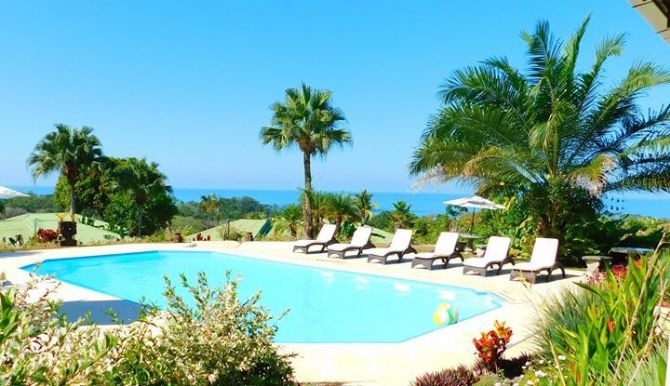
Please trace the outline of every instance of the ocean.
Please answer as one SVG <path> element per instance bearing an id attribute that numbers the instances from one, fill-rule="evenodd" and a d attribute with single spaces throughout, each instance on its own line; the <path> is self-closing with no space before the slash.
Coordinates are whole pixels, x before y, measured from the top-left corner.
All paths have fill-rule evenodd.
<path id="1" fill-rule="evenodd" d="M 442 193 L 372 192 L 374 201 L 378 206 L 375 211 L 392 210 L 394 202 L 402 200 L 411 205 L 411 211 L 417 215 L 421 216 L 444 213 L 445 207 L 442 202 L 456 198 L 468 196 L 464 194 Z M 295 190 L 253 190 L 231 189 L 193 188 L 174 188 L 174 196 L 181 201 L 199 201 L 201 196 L 213 193 L 221 197 L 236 197 L 249 196 L 264 204 L 283 206 L 289 204 L 297 202 L 299 192 Z M 608 197 L 605 201 L 608 210 L 618 213 L 643 215 L 670 219 L 670 195 L 636 195 Z M 53 192 L 53 187 L 41 186 L 10 186 L 11 188 L 24 192 L 32 192 L 36 194 L 49 194 Z"/>

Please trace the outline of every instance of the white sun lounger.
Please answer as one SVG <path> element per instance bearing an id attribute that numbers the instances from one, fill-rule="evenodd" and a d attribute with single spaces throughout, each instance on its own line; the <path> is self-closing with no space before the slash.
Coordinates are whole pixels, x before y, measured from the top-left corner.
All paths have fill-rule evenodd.
<path id="1" fill-rule="evenodd" d="M 450 259 L 456 257 L 464 261 L 463 257 L 457 249 L 459 234 L 455 232 L 441 232 L 436 244 L 433 252 L 427 252 L 417 253 L 414 257 L 411 264 L 412 268 L 418 266 L 422 266 L 432 271 L 433 264 L 437 259 L 442 260 L 446 268 Z"/>
<path id="2" fill-rule="evenodd" d="M 523 277 L 531 283 L 535 283 L 536 275 L 542 271 L 546 270 L 547 274 L 546 281 L 548 281 L 554 269 L 560 269 L 562 273 L 562 277 L 565 278 L 565 271 L 558 261 L 558 256 L 559 240 L 554 238 L 537 238 L 534 245 L 531 258 L 529 262 L 523 262 L 514 266 L 510 276 L 510 280 Z"/>
<path id="3" fill-rule="evenodd" d="M 367 262 L 377 261 L 386 264 L 388 257 L 396 255 L 398 258 L 398 262 L 400 262 L 406 253 L 416 253 L 416 250 L 411 245 L 412 230 L 398 229 L 394 235 L 391 244 L 388 248 L 373 248 L 365 251 L 368 256 Z"/>
<path id="4" fill-rule="evenodd" d="M 500 274 L 503 265 L 510 262 L 514 265 L 514 260 L 509 255 L 509 251 L 511 240 L 509 237 L 492 236 L 489 239 L 484 256 L 480 258 L 472 258 L 466 259 L 463 263 L 463 274 L 470 272 L 475 272 L 483 276 L 486 276 L 489 268 L 497 266 L 497 274 Z"/>
<path id="5" fill-rule="evenodd" d="M 355 257 L 360 256 L 364 248 L 374 248 L 374 245 L 369 241 L 372 233 L 372 228 L 367 226 L 363 226 L 358 228 L 357 228 L 353 235 L 351 243 L 338 243 L 329 245 L 328 248 L 327 256 L 339 257 L 340 258 L 345 258 L 347 252 L 352 251 L 356 251 Z"/>
<path id="6" fill-rule="evenodd" d="M 320 230 L 315 240 L 297 240 L 293 247 L 293 252 L 299 252 L 310 253 L 309 248 L 315 246 L 321 247 L 317 250 L 310 251 L 312 252 L 323 252 L 328 245 L 338 242 L 335 238 L 336 225 L 332 224 L 324 224 Z"/>

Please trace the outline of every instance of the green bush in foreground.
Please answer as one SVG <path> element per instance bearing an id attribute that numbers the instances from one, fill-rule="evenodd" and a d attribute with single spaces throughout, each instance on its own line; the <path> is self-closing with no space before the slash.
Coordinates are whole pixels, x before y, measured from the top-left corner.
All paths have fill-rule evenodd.
<path id="1" fill-rule="evenodd" d="M 535 332 L 546 369 L 540 368 L 539 373 L 555 373 L 554 377 L 566 381 L 544 382 L 548 384 L 598 385 L 615 384 L 640 384 L 638 378 L 664 372 L 657 366 L 666 367 L 663 360 L 667 342 L 659 326 L 662 315 L 658 308 L 667 297 L 670 286 L 670 271 L 668 267 L 668 254 L 656 252 L 652 256 L 630 261 L 625 271 L 608 271 L 601 280 L 588 284 L 577 284 L 581 287 L 577 292 L 568 290 L 560 297 L 549 301 Z"/>
<path id="2" fill-rule="evenodd" d="M 103 329 L 87 325 L 83 319 L 71 324 L 58 315 L 59 304 L 48 300 L 53 294 L 44 280 L 35 280 L 22 290 L 10 289 L 0 291 L 0 384 L 64 385 L 294 385 L 289 357 L 278 353 L 272 342 L 276 329 L 269 324 L 271 318 L 265 309 L 258 305 L 259 295 L 243 302 L 237 297 L 237 283 L 229 280 L 222 288 L 211 289 L 202 273 L 193 286 L 182 276 L 182 284 L 192 297 L 196 307 L 190 308 L 168 280 L 165 294 L 168 304 L 164 312 L 149 307 L 137 323 L 108 329 Z"/>

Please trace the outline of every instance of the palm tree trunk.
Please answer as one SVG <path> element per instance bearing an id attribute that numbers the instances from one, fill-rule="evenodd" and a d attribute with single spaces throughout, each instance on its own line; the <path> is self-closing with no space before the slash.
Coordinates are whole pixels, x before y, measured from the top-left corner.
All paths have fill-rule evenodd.
<path id="1" fill-rule="evenodd" d="M 305 181 L 305 198 L 303 202 L 304 230 L 304 235 L 306 239 L 311 239 L 313 234 L 312 219 L 311 197 L 312 193 L 311 159 L 311 153 L 303 152 L 304 179 Z"/>
<path id="2" fill-rule="evenodd" d="M 76 195 L 75 186 L 74 182 L 70 182 L 70 216 L 72 221 L 75 221 L 74 215 L 76 214 Z"/>
<path id="3" fill-rule="evenodd" d="M 142 211 L 142 207 L 138 208 L 137 221 L 137 235 L 138 237 L 141 236 L 142 232 L 142 220 L 143 216 Z"/>

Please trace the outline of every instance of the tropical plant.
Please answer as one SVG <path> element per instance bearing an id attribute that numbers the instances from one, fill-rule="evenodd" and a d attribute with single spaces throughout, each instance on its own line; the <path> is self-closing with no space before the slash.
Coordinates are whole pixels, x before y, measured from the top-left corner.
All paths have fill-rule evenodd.
<path id="1" fill-rule="evenodd" d="M 313 192 L 311 166 L 312 157 L 316 155 L 324 157 L 333 145 L 343 145 L 352 141 L 350 133 L 347 129 L 338 127 L 345 121 L 344 113 L 339 109 L 331 105 L 331 91 L 315 90 L 303 83 L 299 89 L 290 88 L 285 91 L 285 102 L 275 102 L 272 106 L 273 116 L 271 126 L 263 127 L 260 134 L 263 144 L 272 144 L 275 150 L 279 151 L 296 145 L 303 154 L 304 180 L 304 193 L 309 198 L 303 201 L 304 229 L 305 236 L 310 239 L 313 235 L 313 227 L 312 210 L 310 197 Z"/>
<path id="2" fill-rule="evenodd" d="M 41 176 L 46 176 L 54 172 L 58 172 L 67 179 L 70 191 L 70 213 L 73 217 L 77 210 L 76 184 L 85 169 L 90 168 L 95 168 L 102 156 L 101 144 L 98 138 L 92 134 L 93 129 L 89 127 L 73 128 L 63 124 L 56 124 L 54 131 L 46 135 L 36 146 L 28 158 L 28 164 L 32 169 L 32 174 L 35 179 Z"/>
<path id="3" fill-rule="evenodd" d="M 396 228 L 410 228 L 412 225 L 414 220 L 414 216 L 411 212 L 411 206 L 404 201 L 398 201 L 393 204 L 394 209 L 391 213 L 391 217 L 393 218 L 394 224 Z"/>
<path id="4" fill-rule="evenodd" d="M 582 40 L 589 21 L 588 17 L 572 37 L 564 43 L 552 36 L 547 22 L 538 23 L 534 32 L 521 34 L 529 50 L 527 71 L 517 70 L 505 57 L 494 57 L 478 65 L 455 72 L 444 84 L 440 92 L 444 106 L 431 120 L 411 161 L 411 172 L 444 180 L 458 180 L 473 185 L 479 194 L 486 195 L 510 188 L 526 201 L 537 226 L 537 235 L 562 236 L 571 219 L 585 208 L 596 212 L 602 195 L 607 192 L 622 190 L 670 191 L 670 104 L 644 115 L 636 102 L 639 97 L 656 86 L 670 83 L 670 72 L 651 63 L 640 62 L 631 67 L 623 79 L 607 89 L 602 67 L 608 59 L 621 54 L 624 44 L 624 35 L 604 39 L 596 50 L 594 63 L 588 72 L 578 72 L 577 62 Z"/>
<path id="5" fill-rule="evenodd" d="M 146 159 L 129 158 L 125 159 L 119 170 L 119 186 L 123 192 L 127 192 L 128 196 L 125 200 L 126 204 L 130 203 L 135 214 L 134 235 L 139 236 L 153 233 L 154 229 L 148 229 L 143 226 L 143 218 L 148 211 L 150 203 L 160 203 L 165 210 L 165 223 L 159 225 L 165 225 L 176 213 L 176 207 L 174 204 L 174 200 L 171 195 L 172 189 L 167 183 L 167 177 L 159 169 L 159 165 L 154 162 L 148 163 Z M 153 228 L 157 224 L 151 224 Z"/>
<path id="6" fill-rule="evenodd" d="M 667 340 L 659 335 L 657 329 L 662 312 L 657 312 L 658 308 L 667 297 L 670 286 L 670 270 L 668 266 L 668 252 L 662 252 L 662 247 L 667 244 L 663 238 L 656 251 L 652 256 L 630 261 L 626 269 L 608 270 L 604 276 L 587 283 L 578 283 L 579 292 L 567 288 L 558 298 L 548 300 L 533 334 L 541 354 L 552 367 L 566 361 L 562 375 L 568 384 L 584 385 L 589 384 L 630 384 L 635 377 L 635 371 L 629 371 L 630 364 L 637 368 L 649 364 L 650 355 L 667 347 Z"/>
<path id="7" fill-rule="evenodd" d="M 354 206 L 354 202 L 349 194 L 331 194 L 327 196 L 326 203 L 326 217 L 336 225 L 336 232 L 339 232 L 342 224 L 346 221 L 347 222 L 351 221 L 356 218 L 357 214 Z"/>
<path id="8" fill-rule="evenodd" d="M 199 273 L 196 283 L 191 283 L 181 276 L 181 288 L 177 289 L 168 279 L 165 294 L 166 307 L 162 310 L 143 305 L 138 321 L 119 328 L 97 328 L 84 318 L 72 323 L 60 315 L 60 302 L 55 300 L 58 288 L 44 278 L 30 281 L 23 287 L 0 288 L 0 385 L 148 385 L 294 385 L 290 357 L 279 353 L 273 342 L 276 327 L 270 313 L 259 304 L 259 293 L 240 301 L 237 290 L 237 283 L 228 277 L 222 287 L 210 287 L 204 275 Z"/>
<path id="9" fill-rule="evenodd" d="M 220 223 L 221 215 L 221 200 L 213 193 L 209 194 L 211 195 L 202 196 L 201 200 L 199 205 L 201 210 L 209 217 L 215 219 L 217 225 L 221 224 Z"/>
<path id="10" fill-rule="evenodd" d="M 473 343 L 476 349 L 479 360 L 483 367 L 493 372 L 497 371 L 499 362 L 508 345 L 512 335 L 512 330 L 506 326 L 505 322 L 500 323 L 496 320 L 494 323 L 494 328 L 487 332 L 481 332 L 480 338 L 474 338 Z"/>
<path id="11" fill-rule="evenodd" d="M 275 213 L 272 221 L 273 227 L 273 233 L 276 235 L 281 234 L 288 231 L 292 238 L 296 238 L 299 230 L 302 225 L 302 218 L 303 218 L 301 206 L 292 204 L 284 207 Z"/>
<path id="12" fill-rule="evenodd" d="M 358 219 L 362 225 L 365 225 L 373 215 L 373 209 L 377 208 L 378 205 L 372 201 L 373 195 L 367 192 L 367 190 L 363 190 L 363 191 L 353 196 L 353 204 L 356 211 Z"/>
<path id="13" fill-rule="evenodd" d="M 445 369 L 438 371 L 424 374 L 416 378 L 411 384 L 411 386 L 467 386 L 474 385 L 480 378 L 471 370 L 464 366 L 460 366 L 454 369 Z"/>

